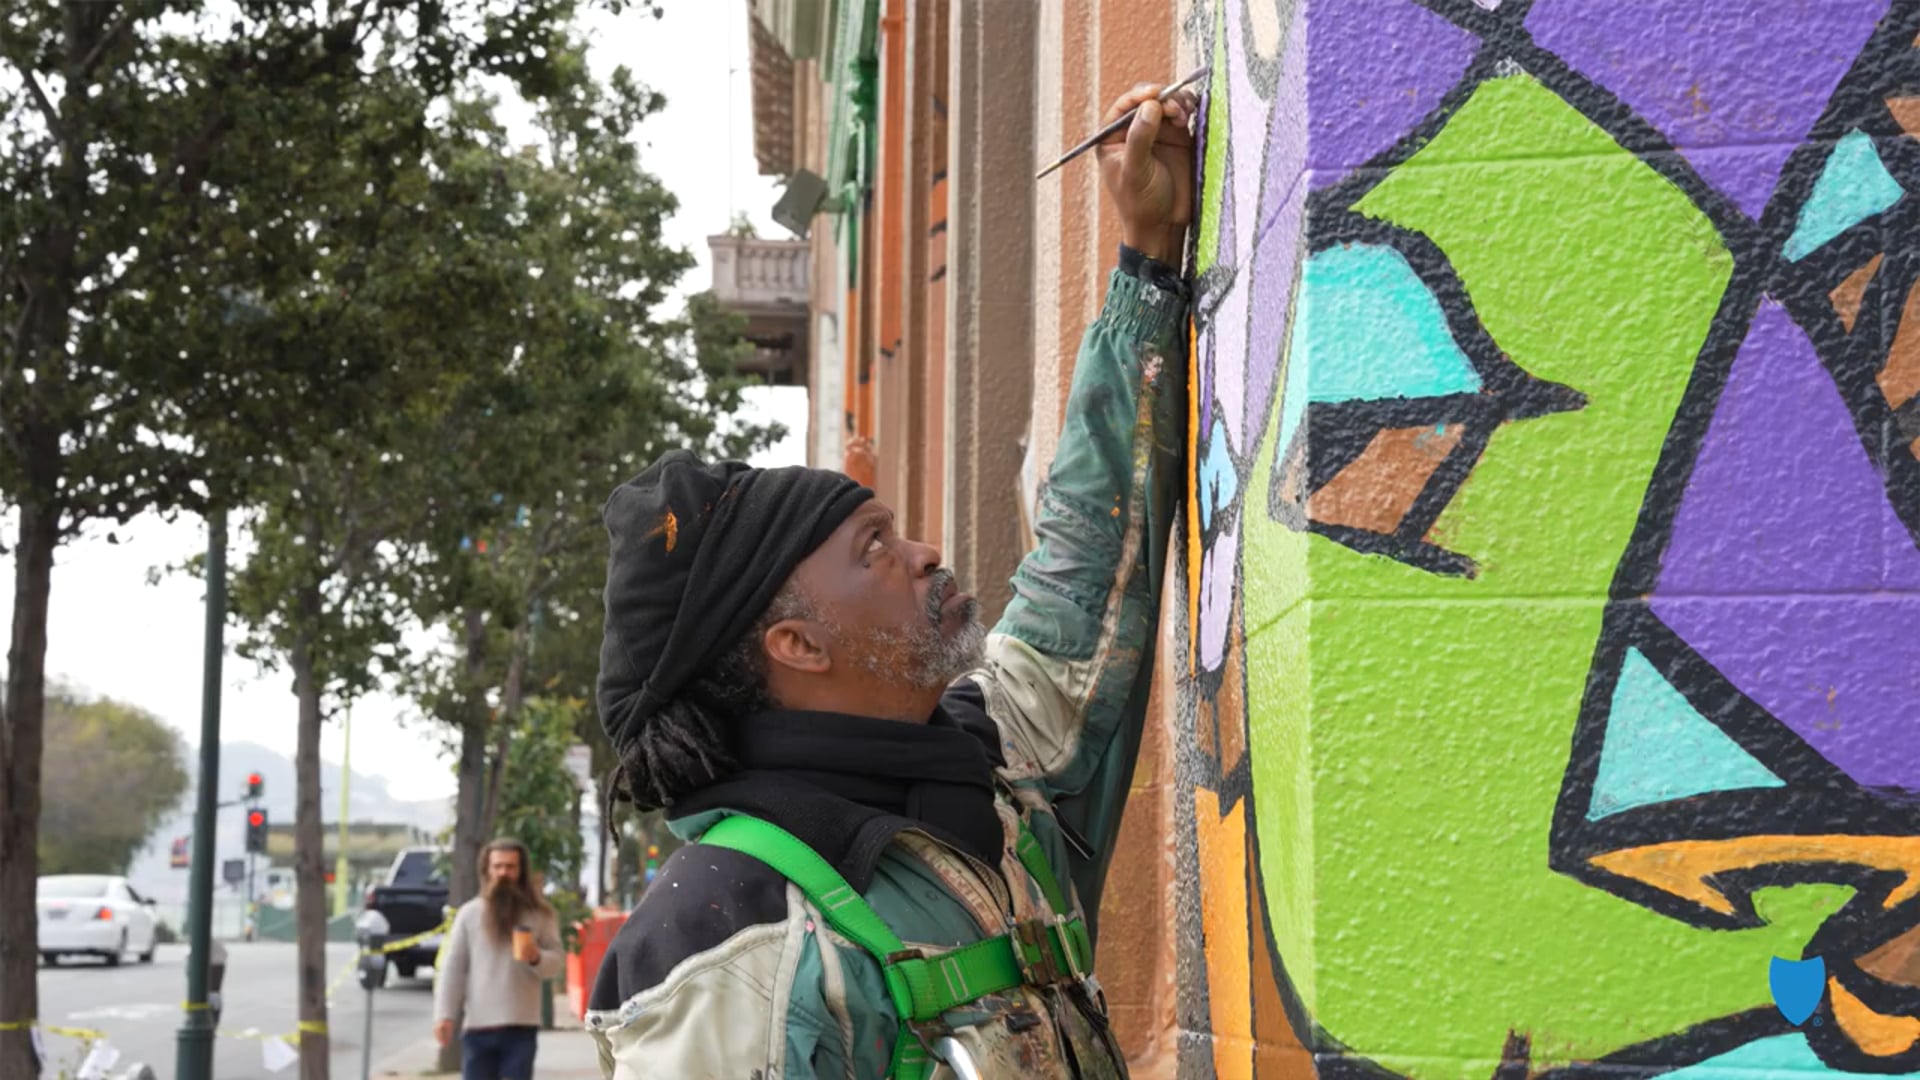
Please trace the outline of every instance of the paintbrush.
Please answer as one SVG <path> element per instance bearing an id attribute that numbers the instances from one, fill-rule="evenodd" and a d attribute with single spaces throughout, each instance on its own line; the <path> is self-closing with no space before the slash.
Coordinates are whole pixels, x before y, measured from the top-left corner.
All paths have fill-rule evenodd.
<path id="1" fill-rule="evenodd" d="M 1123 130 L 1129 125 L 1138 111 L 1136 106 L 1065 153 L 1058 159 L 1036 174 L 1035 180 L 1042 179 L 1075 158 L 1093 148 L 1114 134 Z M 1154 100 L 1164 103 L 1178 91 L 1206 77 L 1210 72 L 1210 66 L 1205 64 L 1179 81 L 1164 88 Z"/>

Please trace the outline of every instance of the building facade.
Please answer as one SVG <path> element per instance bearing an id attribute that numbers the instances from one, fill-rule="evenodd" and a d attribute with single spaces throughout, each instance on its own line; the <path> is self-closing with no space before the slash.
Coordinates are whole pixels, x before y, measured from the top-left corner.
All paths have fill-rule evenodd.
<path id="1" fill-rule="evenodd" d="M 1194 285 L 1188 497 L 1169 571 L 1154 713 L 1103 912 L 1099 964 L 1135 1075 L 1153 1077 L 1731 1077 L 1920 1073 L 1920 595 L 1920 257 L 1920 49 L 1916 0 L 762 0 L 751 8 L 768 73 L 763 160 L 806 205 L 814 462 L 870 472 L 914 533 L 940 537 L 963 574 L 991 590 L 1025 548 L 1024 511 L 1054 447 L 1078 335 L 1097 309 L 1118 238 L 1089 160 L 1035 185 L 1034 168 L 1097 126 L 1102 105 L 1134 83 L 1210 64 L 1189 269 Z"/>

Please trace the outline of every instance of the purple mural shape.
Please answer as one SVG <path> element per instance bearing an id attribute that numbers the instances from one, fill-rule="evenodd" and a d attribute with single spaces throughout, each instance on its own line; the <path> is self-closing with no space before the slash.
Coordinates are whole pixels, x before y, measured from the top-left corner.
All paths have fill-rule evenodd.
<path id="1" fill-rule="evenodd" d="M 1222 529 L 1207 550 L 1202 573 L 1202 592 L 1200 606 L 1200 664 L 1205 671 L 1217 671 L 1224 665 L 1231 617 L 1234 588 L 1238 572 L 1238 530 Z"/>
<path id="2" fill-rule="evenodd" d="M 1680 502 L 1651 603 L 1653 611 L 1723 676 L 1862 785 L 1920 790 L 1920 636 L 1920 596 L 1880 592 L 1883 571 L 1904 579 L 1919 571 L 1920 554 L 1896 520 L 1883 483 L 1855 432 L 1850 412 L 1807 338 L 1779 305 L 1763 302 L 1735 362 Z"/>
<path id="3" fill-rule="evenodd" d="M 1260 226 L 1254 245 L 1250 307 L 1255 316 L 1249 331 L 1245 396 L 1244 441 L 1249 452 L 1259 445 L 1265 420 L 1272 414 L 1271 396 L 1285 339 L 1305 205 L 1304 179 L 1306 144 L 1304 121 L 1306 35 L 1294 33 L 1283 50 L 1278 86 L 1270 107 L 1261 195 Z"/>
<path id="4" fill-rule="evenodd" d="M 1526 21 L 1535 41 L 1608 90 L 1660 131 L 1707 182 L 1755 220 L 1766 206 L 1787 158 L 1804 140 L 1886 9 L 1888 0 L 1635 0 L 1625 3 L 1590 0 L 1537 0 Z"/>
<path id="5" fill-rule="evenodd" d="M 1322 5 L 1307 16 L 1308 53 L 1312 58 L 1308 92 L 1309 156 L 1313 187 L 1323 187 L 1393 146 L 1437 106 L 1443 96 L 1459 81 L 1479 45 L 1476 38 L 1410 0 L 1343 0 L 1337 5 Z"/>

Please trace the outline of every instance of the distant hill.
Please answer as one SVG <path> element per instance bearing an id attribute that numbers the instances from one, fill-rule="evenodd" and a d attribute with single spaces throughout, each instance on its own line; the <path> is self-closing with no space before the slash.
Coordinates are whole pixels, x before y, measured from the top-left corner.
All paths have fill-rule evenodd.
<path id="1" fill-rule="evenodd" d="M 191 746 L 183 753 L 190 773 L 196 777 L 176 809 L 156 830 L 147 847 L 134 859 L 128 875 L 136 887 L 150 894 L 164 907 L 185 904 L 188 892 L 187 870 L 169 867 L 170 846 L 175 837 L 191 835 L 199 756 Z M 223 744 L 219 786 L 222 800 L 235 798 L 248 772 L 260 772 L 264 788 L 262 804 L 274 823 L 291 823 L 294 812 L 295 776 L 293 759 L 257 744 L 231 741 Z M 390 796 L 386 780 L 354 771 L 349 785 L 350 822 L 404 823 L 435 833 L 452 823 L 451 800 L 403 801 Z M 220 810 L 215 840 L 218 860 L 244 856 L 244 827 L 239 806 Z M 337 764 L 321 762 L 322 818 L 328 825 L 336 824 L 340 773 Z"/>

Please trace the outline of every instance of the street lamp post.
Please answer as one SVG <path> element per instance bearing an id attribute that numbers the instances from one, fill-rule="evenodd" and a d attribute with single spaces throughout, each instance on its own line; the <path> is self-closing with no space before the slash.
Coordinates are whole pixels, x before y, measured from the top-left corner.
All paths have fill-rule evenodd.
<path id="1" fill-rule="evenodd" d="M 211 1080 L 215 1022 L 209 1003 L 209 959 L 220 754 L 220 708 L 226 603 L 226 513 L 217 507 L 208 516 L 209 537 L 206 564 L 206 596 L 200 758 L 190 876 L 188 985 L 184 1020 L 178 1032 L 175 1076 L 180 1080 Z"/>

